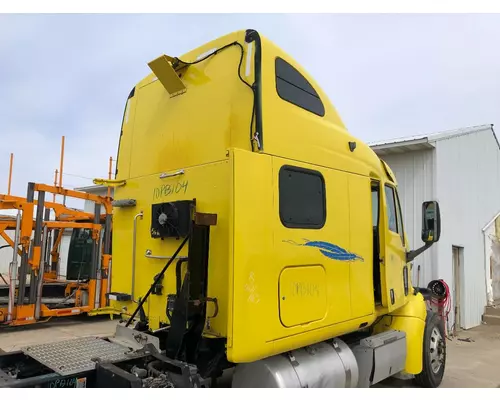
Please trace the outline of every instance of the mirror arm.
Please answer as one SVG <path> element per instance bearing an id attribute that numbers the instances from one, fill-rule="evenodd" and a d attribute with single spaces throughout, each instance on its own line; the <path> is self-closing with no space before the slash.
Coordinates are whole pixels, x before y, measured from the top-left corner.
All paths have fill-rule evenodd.
<path id="1" fill-rule="evenodd" d="M 430 243 L 427 243 L 423 246 L 415 250 L 412 250 L 406 253 L 406 262 L 408 263 L 414 260 L 415 258 L 428 249 L 433 245 L 433 242 L 428 242 Z"/>

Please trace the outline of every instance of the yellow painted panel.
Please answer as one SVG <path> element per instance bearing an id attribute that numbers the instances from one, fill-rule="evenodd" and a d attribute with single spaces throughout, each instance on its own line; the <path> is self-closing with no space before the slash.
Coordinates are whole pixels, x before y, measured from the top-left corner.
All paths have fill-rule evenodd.
<path id="1" fill-rule="evenodd" d="M 196 211 L 217 214 L 217 225 L 210 228 L 210 240 L 208 274 L 208 297 L 217 297 L 219 309 L 216 317 L 210 319 L 206 333 L 220 337 L 225 337 L 227 333 L 227 293 L 229 226 L 229 202 L 230 162 L 224 161 L 185 169 L 182 175 L 161 179 L 159 173 L 136 179 L 129 179 L 126 185 L 115 188 L 115 199 L 133 198 L 137 200 L 137 206 L 132 208 L 115 208 L 113 218 L 113 243 L 112 292 L 130 293 L 132 285 L 132 259 L 133 225 L 134 216 L 142 210 L 144 216 L 137 221 L 136 267 L 135 280 L 135 299 L 145 295 L 153 282 L 155 275 L 159 273 L 168 260 L 150 258 L 146 257 L 146 250 L 150 250 L 153 256 L 170 257 L 182 242 L 173 238 L 153 239 L 150 234 L 151 220 L 151 208 L 153 204 L 179 200 L 189 200 L 196 199 Z M 167 295 L 176 293 L 175 262 L 168 269 L 163 280 L 163 293 L 159 295 L 151 295 L 144 308 L 154 330 L 160 323 L 168 321 L 165 310 Z M 120 309 L 125 304 L 130 311 L 135 309 L 135 304 L 111 302 L 113 307 Z M 207 305 L 207 315 L 214 315 L 213 304 Z M 188 256 L 187 244 L 178 256 Z"/>
<path id="2" fill-rule="evenodd" d="M 279 292 L 280 314 L 281 321 L 284 326 L 289 327 L 312 322 L 322 319 L 326 315 L 327 305 L 326 286 L 327 286 L 325 270 L 322 266 L 303 266 L 299 267 L 292 267 L 286 268 L 282 271 L 279 282 Z"/>
<path id="3" fill-rule="evenodd" d="M 379 159 L 369 146 L 351 135 L 347 130 L 336 109 L 320 86 L 307 71 L 307 65 L 301 66 L 290 56 L 269 40 L 262 38 L 262 103 L 264 108 L 263 115 L 263 137 L 264 151 L 269 154 L 294 160 L 299 160 L 307 163 L 314 164 L 367 176 L 371 174 L 380 176 L 382 171 Z M 313 87 L 319 96 L 325 108 L 325 115 L 321 117 L 282 99 L 278 94 L 276 88 L 275 59 L 279 57 L 292 64 L 295 69 L 301 73 Z M 352 152 L 349 148 L 349 142 L 356 142 L 356 149 Z"/>
<path id="4" fill-rule="evenodd" d="M 136 89 L 136 114 L 131 145 L 133 149 L 130 160 L 130 177 L 138 177 L 223 160 L 233 142 L 250 149 L 249 129 L 252 110 L 252 90 L 239 80 L 238 73 L 238 63 L 241 57 L 241 49 L 235 45 L 226 48 L 216 55 L 202 62 L 189 66 L 182 70 L 181 79 L 186 88 L 186 92 L 178 96 L 171 97 L 159 80 L 152 81 Z M 221 47 L 236 40 L 244 43 L 244 33 L 240 32 L 219 39 L 181 57 L 186 62 L 194 61 L 199 55 L 213 48 Z"/>
<path id="5" fill-rule="evenodd" d="M 358 266 L 365 263 L 363 259 L 367 254 L 352 252 L 350 233 L 350 214 L 348 178 L 348 174 L 342 172 L 300 162 L 273 157 L 273 175 L 276 182 L 274 190 L 274 249 L 273 257 L 277 266 L 283 269 L 287 266 L 322 265 L 325 271 L 325 283 L 327 290 L 327 313 L 324 319 L 304 326 L 298 326 L 290 329 L 285 333 L 274 333 L 273 339 L 306 331 L 317 329 L 321 326 L 330 326 L 334 330 L 334 324 L 354 318 L 352 314 L 350 275 L 351 265 Z M 279 218 L 279 171 L 284 165 L 289 165 L 319 172 L 323 177 L 325 184 L 326 206 L 326 220 L 322 229 L 293 229 L 285 227 Z M 328 251 L 321 246 L 335 246 L 351 253 L 356 257 L 353 261 L 337 259 Z"/>
<path id="6" fill-rule="evenodd" d="M 416 374 L 420 373 L 422 369 L 423 339 L 424 335 L 426 314 L 427 313 L 425 302 L 421 294 L 417 294 L 408 296 L 406 304 L 402 307 L 381 319 L 374 327 L 374 334 L 389 330 L 399 330 L 406 333 L 406 343 L 407 351 L 405 367 L 406 372 L 412 374 Z"/>
<path id="7" fill-rule="evenodd" d="M 366 295 L 361 299 L 363 311 L 353 315 L 351 289 L 351 270 L 356 267 L 365 268 L 364 263 L 370 260 L 371 246 L 351 248 L 349 192 L 348 173 L 265 155 L 234 149 L 233 201 L 233 221 L 232 272 L 230 280 L 231 304 L 232 310 L 229 318 L 228 359 L 233 362 L 248 362 L 330 338 L 358 329 L 361 324 L 371 323 L 375 316 L 367 311 L 373 307 L 373 296 Z M 319 171 L 324 177 L 326 189 L 327 219 L 322 229 L 289 229 L 282 224 L 279 214 L 279 170 L 285 164 Z M 280 303 L 278 299 L 280 287 L 280 277 L 286 268 L 300 268 L 308 265 L 322 266 L 324 271 L 323 283 L 326 293 L 324 316 L 317 320 L 292 326 L 284 326 L 280 317 Z M 319 246 L 326 245 L 341 247 L 353 257 L 349 259 L 337 258 Z M 365 224 L 370 230 L 371 216 L 367 211 Z M 301 317 L 290 316 L 292 324 L 299 322 Z M 371 264 L 365 269 L 371 273 Z M 263 325 L 266 329 L 254 329 Z M 369 314 L 358 318 L 361 314 Z"/>
<path id="8" fill-rule="evenodd" d="M 268 355 L 272 350 L 272 343 L 268 343 L 273 334 L 283 328 L 279 320 L 278 295 L 278 284 L 280 269 L 273 259 L 273 233 L 266 221 L 273 219 L 273 191 L 272 160 L 268 156 L 235 149 L 233 163 L 233 210 L 232 259 L 229 285 L 230 293 L 229 301 L 232 307 L 230 321 L 227 354 L 229 360 L 254 360 Z"/>

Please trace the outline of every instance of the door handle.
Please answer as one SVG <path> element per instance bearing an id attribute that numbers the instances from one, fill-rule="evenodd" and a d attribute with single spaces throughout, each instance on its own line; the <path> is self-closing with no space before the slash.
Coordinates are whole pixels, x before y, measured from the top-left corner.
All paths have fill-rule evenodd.
<path id="1" fill-rule="evenodd" d="M 163 259 L 167 260 L 172 258 L 173 257 L 167 256 L 163 256 L 153 255 L 152 251 L 149 249 L 147 249 L 145 253 L 145 257 L 147 258 L 154 259 Z M 185 257 L 177 257 L 174 259 L 178 259 L 183 258 Z"/>
<path id="2" fill-rule="evenodd" d="M 165 179 L 165 178 L 177 176 L 185 174 L 183 169 L 180 170 L 172 173 L 163 173 L 160 175 L 160 179 Z"/>

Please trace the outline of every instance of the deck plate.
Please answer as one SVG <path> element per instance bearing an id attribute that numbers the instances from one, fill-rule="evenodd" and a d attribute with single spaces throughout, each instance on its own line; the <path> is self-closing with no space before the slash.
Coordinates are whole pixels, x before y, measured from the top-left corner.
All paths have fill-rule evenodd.
<path id="1" fill-rule="evenodd" d="M 26 354 L 44 365 L 50 368 L 55 372 L 65 376 L 95 369 L 95 363 L 91 360 L 95 358 L 105 361 L 117 362 L 128 358 L 127 354 L 131 352 L 129 348 L 95 337 L 85 337 L 81 338 L 73 339 L 58 342 L 29 346 L 20 349 Z"/>

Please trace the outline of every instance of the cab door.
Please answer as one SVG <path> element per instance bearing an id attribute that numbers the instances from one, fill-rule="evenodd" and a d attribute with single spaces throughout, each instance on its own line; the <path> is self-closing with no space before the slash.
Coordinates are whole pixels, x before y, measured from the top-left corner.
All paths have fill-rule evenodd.
<path id="1" fill-rule="evenodd" d="M 382 291 L 382 305 L 391 311 L 400 307 L 404 304 L 407 285 L 405 285 L 405 275 L 406 257 L 405 238 L 401 210 L 396 187 L 388 183 L 384 183 L 382 193 L 382 210 L 381 214 L 382 220 L 380 225 L 381 235 L 384 239 L 383 248 L 383 255 L 381 259 Z"/>

